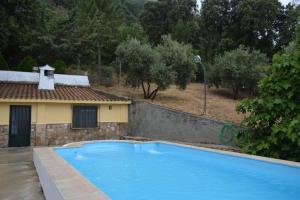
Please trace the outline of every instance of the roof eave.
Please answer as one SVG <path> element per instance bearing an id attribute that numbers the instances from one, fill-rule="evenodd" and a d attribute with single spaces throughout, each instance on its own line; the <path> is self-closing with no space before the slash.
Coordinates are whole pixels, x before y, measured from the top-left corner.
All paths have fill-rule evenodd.
<path id="1" fill-rule="evenodd" d="M 42 99 L 16 99 L 0 98 L 0 102 L 15 103 L 59 103 L 78 104 L 128 104 L 126 105 L 133 103 L 129 100 L 121 100 L 123 101 L 117 100 L 60 100 Z"/>

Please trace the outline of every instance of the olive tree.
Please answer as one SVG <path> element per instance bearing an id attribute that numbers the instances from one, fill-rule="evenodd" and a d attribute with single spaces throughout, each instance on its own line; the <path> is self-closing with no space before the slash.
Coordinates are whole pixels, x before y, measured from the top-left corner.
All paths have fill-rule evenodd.
<path id="1" fill-rule="evenodd" d="M 184 45 L 172 40 L 169 36 L 164 36 L 162 44 L 153 49 L 149 44 L 141 42 L 135 39 L 130 39 L 120 44 L 116 50 L 116 54 L 119 60 L 122 62 L 123 68 L 127 76 L 126 81 L 127 84 L 133 87 L 142 87 L 145 99 L 155 99 L 158 92 L 167 89 L 171 84 L 175 84 L 183 90 L 193 77 L 195 69 L 192 58 L 192 49 L 190 46 Z"/>
<path id="2" fill-rule="evenodd" d="M 144 98 L 147 99 L 153 98 L 154 90 L 151 90 L 151 83 L 153 80 L 153 74 L 151 69 L 155 66 L 159 65 L 159 55 L 152 48 L 149 44 L 143 44 L 139 41 L 135 39 L 131 39 L 124 42 L 119 45 L 116 51 L 116 54 L 124 67 L 127 77 L 125 82 L 133 87 L 142 87 L 144 94 Z"/>
<path id="3" fill-rule="evenodd" d="M 170 36 L 166 36 L 162 36 L 162 42 L 156 48 L 159 53 L 161 58 L 161 62 L 165 63 L 165 65 L 170 67 L 171 73 L 172 71 L 175 75 L 174 84 L 178 86 L 179 89 L 185 89 L 186 87 L 191 81 L 194 78 L 196 70 L 196 66 L 194 62 L 193 61 L 193 50 L 191 46 L 172 40 Z"/>
<path id="4" fill-rule="evenodd" d="M 239 48 L 231 51 L 225 52 L 224 55 L 216 57 L 210 71 L 209 75 L 212 82 L 223 87 L 228 88 L 232 90 L 234 99 L 237 99 L 241 90 L 245 90 L 247 92 L 251 94 L 255 93 L 257 87 L 257 83 L 263 76 L 263 69 L 267 64 L 267 60 L 266 56 L 258 51 L 254 50 L 251 51 L 250 49 L 243 46 L 240 46 Z"/>

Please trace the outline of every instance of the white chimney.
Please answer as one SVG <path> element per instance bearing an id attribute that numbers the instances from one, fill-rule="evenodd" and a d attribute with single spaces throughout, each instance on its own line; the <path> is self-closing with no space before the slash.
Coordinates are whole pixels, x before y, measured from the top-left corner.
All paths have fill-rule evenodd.
<path id="1" fill-rule="evenodd" d="M 33 67 L 32 71 L 33 69 L 33 72 L 37 72 L 35 73 L 39 72 L 39 67 Z"/>
<path id="2" fill-rule="evenodd" d="M 54 90 L 54 70 L 56 70 L 48 65 L 46 65 L 39 68 L 40 69 L 39 78 L 39 82 L 38 89 L 43 90 Z"/>

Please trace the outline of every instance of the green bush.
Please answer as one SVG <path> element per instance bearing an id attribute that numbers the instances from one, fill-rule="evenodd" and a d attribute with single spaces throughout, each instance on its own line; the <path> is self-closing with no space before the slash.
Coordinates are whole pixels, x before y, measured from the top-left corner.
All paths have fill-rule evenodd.
<path id="1" fill-rule="evenodd" d="M 298 27 L 297 32 L 296 46 L 292 52 L 287 52 L 281 55 L 275 55 L 270 70 L 271 70 L 270 74 L 259 83 L 259 96 L 254 99 L 247 99 L 242 101 L 237 108 L 237 111 L 243 113 L 247 113 L 247 116 L 241 124 L 247 128 L 241 132 L 238 137 L 238 142 L 244 151 L 248 153 L 255 154 L 289 160 L 300 161 L 300 27 Z"/>
<path id="2" fill-rule="evenodd" d="M 112 86 L 113 84 L 113 67 L 109 66 L 102 66 L 101 71 L 101 77 L 99 77 L 100 83 L 101 84 L 108 87 L 108 86 Z"/>
<path id="3" fill-rule="evenodd" d="M 38 65 L 36 60 L 30 56 L 27 56 L 23 58 L 19 64 L 17 69 L 20 71 L 22 71 L 31 72 L 33 69 L 33 67 L 37 67 Z"/>
<path id="4" fill-rule="evenodd" d="M 8 68 L 9 70 L 8 65 L 5 59 L 1 53 L 0 54 L 0 70 L 8 70 Z"/>
<path id="5" fill-rule="evenodd" d="M 224 55 L 216 57 L 213 65 L 210 70 L 208 74 L 211 81 L 213 83 L 217 86 L 221 85 L 223 87 L 231 89 L 233 93 L 233 98 L 236 99 L 238 98 L 241 91 L 243 90 L 250 94 L 255 93 L 257 87 L 257 83 L 263 76 L 263 69 L 267 62 L 266 56 L 258 51 L 247 48 L 241 45 L 239 48 L 231 51 L 225 52 Z"/>
<path id="6" fill-rule="evenodd" d="M 56 60 L 53 65 L 53 66 L 55 69 L 55 73 L 60 74 L 65 74 L 67 66 L 65 62 L 64 61 L 59 59 L 60 60 Z"/>

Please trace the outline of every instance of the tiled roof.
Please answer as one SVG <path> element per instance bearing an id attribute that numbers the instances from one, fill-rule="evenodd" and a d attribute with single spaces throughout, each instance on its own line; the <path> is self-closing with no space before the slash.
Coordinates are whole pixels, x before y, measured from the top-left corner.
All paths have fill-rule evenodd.
<path id="1" fill-rule="evenodd" d="M 90 87 L 67 86 L 63 85 L 55 85 L 55 90 L 38 90 L 38 84 L 22 83 L 18 83 L 0 82 L 0 99 L 15 99 L 38 100 L 57 100 L 66 101 L 70 100 L 75 101 L 126 101 L 127 99 L 108 94 L 95 90 Z"/>

